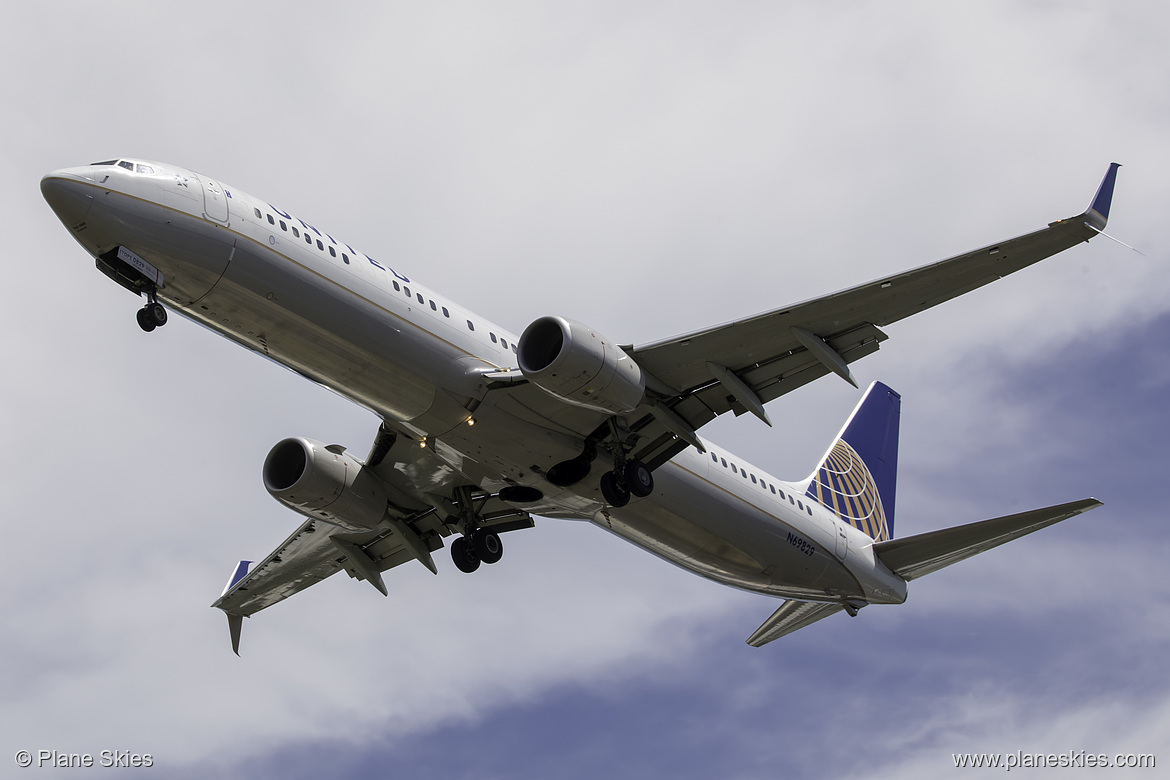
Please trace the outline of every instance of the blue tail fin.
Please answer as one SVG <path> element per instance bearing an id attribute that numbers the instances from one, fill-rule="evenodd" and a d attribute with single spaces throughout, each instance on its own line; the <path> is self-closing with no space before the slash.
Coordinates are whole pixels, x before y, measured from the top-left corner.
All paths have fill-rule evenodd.
<path id="1" fill-rule="evenodd" d="M 893 538 L 900 408 L 900 396 L 885 384 L 873 382 L 817 468 L 809 478 L 806 495 L 831 510 L 843 520 L 878 541 Z"/>

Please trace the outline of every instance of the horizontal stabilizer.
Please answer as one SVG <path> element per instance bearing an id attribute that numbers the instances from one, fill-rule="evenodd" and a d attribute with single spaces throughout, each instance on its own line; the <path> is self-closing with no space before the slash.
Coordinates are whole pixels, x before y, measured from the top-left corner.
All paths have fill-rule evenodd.
<path id="1" fill-rule="evenodd" d="M 844 609 L 843 604 L 786 600 L 748 639 L 746 643 L 754 647 L 759 647 L 820 620 Z"/>
<path id="2" fill-rule="evenodd" d="M 975 555 L 1102 505 L 1097 499 L 1088 498 L 1082 500 L 921 534 L 877 543 L 873 549 L 879 559 L 896 574 L 907 580 L 918 578 Z"/>

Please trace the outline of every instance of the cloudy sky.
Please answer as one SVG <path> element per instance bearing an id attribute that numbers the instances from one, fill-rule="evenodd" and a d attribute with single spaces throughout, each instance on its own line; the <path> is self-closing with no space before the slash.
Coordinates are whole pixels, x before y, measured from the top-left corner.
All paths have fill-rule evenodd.
<path id="1" fill-rule="evenodd" d="M 20 750 L 149 752 L 155 777 L 450 777 L 935 778 L 954 768 L 952 753 L 1151 753 L 1170 764 L 1168 525 L 1163 503 L 1170 388 L 1170 238 L 1166 225 L 1170 75 L 1164 3 L 391 3 L 203 3 L 183 12 L 144 2 L 22 4 L 0 53 L 8 173 L 0 183 L 6 230 L 6 281 L 2 288 L 4 566 L 0 568 L 0 768 Z M 301 434 L 366 452 L 377 426 L 369 414 L 182 319 L 149 336 L 133 322 L 138 301 L 101 275 L 41 199 L 37 181 L 48 170 L 121 155 L 160 159 L 202 171 L 304 217 L 517 333 L 544 313 L 579 318 L 620 342 L 645 342 L 794 302 L 1014 236 L 1084 210 L 1110 161 L 1122 162 L 1110 231 L 1145 256 L 1101 238 L 974 294 L 891 327 L 882 351 L 853 366 L 860 383 L 882 379 L 904 396 L 897 534 L 904 535 L 1093 495 L 1106 507 L 913 584 L 908 603 L 830 619 L 759 650 L 743 643 L 777 603 L 690 576 L 589 525 L 550 521 L 508 537 L 505 562 L 468 578 L 441 557 L 439 577 L 409 565 L 387 575 L 390 598 L 339 576 L 247 622 L 241 659 L 231 654 L 223 615 L 209 608 L 236 560 L 265 555 L 300 521 L 264 493 L 259 466 L 276 440 Z M 749 417 L 715 422 L 703 434 L 784 479 L 806 475 L 860 394 L 831 376 L 771 404 L 772 430 Z"/>

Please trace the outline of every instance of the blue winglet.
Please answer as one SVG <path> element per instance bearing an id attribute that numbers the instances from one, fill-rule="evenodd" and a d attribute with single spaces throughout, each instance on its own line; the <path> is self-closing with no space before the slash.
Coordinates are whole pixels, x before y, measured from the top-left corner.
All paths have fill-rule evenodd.
<path id="1" fill-rule="evenodd" d="M 252 561 L 242 560 L 237 564 L 226 585 L 221 596 L 225 595 L 239 582 L 247 575 Z"/>
<path id="2" fill-rule="evenodd" d="M 1117 172 L 1120 164 L 1113 162 L 1110 166 L 1096 193 L 1090 206 L 1089 212 L 1094 212 L 1107 222 L 1113 195 Z M 1103 222 L 1099 229 L 1104 228 Z"/>

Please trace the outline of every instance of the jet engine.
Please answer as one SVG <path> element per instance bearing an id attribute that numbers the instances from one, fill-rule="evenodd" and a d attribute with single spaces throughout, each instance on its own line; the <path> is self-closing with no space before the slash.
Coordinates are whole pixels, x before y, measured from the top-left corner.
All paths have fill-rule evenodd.
<path id="1" fill-rule="evenodd" d="M 356 532 L 370 531 L 382 521 L 387 511 L 388 498 L 380 482 L 339 445 L 328 445 L 306 438 L 297 437 L 283 440 L 272 448 L 265 460 L 263 468 L 263 481 L 268 492 L 281 503 L 299 513 Z"/>
<path id="2" fill-rule="evenodd" d="M 519 367 L 527 379 L 548 393 L 572 404 L 607 413 L 627 414 L 633 411 L 642 401 L 645 393 L 645 377 L 636 362 L 611 341 L 587 326 L 569 319 L 549 316 L 538 319 L 526 328 L 517 345 Z"/>

